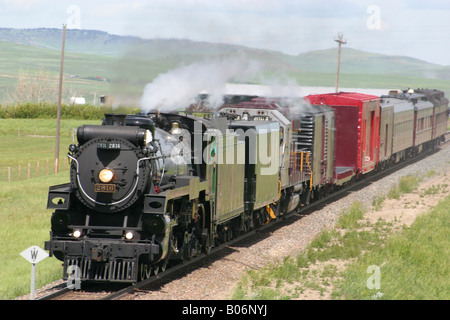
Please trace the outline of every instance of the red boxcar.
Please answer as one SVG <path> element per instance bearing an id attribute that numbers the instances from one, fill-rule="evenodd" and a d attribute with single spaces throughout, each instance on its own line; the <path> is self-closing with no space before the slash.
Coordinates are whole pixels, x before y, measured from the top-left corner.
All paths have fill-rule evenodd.
<path id="1" fill-rule="evenodd" d="M 335 169 L 336 183 L 341 184 L 349 180 L 355 175 L 372 171 L 378 163 L 380 139 L 379 134 L 380 112 L 380 99 L 376 96 L 358 93 L 339 92 L 341 93 L 336 93 L 312 95 L 306 96 L 305 100 L 309 102 L 313 105 L 326 105 L 332 107 L 335 112 L 336 141 L 335 146 Z"/>

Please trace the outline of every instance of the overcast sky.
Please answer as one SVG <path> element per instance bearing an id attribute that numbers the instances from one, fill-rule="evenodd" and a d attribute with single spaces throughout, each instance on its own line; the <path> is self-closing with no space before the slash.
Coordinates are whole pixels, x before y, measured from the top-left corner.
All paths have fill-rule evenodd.
<path id="1" fill-rule="evenodd" d="M 290 54 L 335 47 L 334 39 L 342 32 L 347 43 L 345 46 L 366 51 L 415 57 L 430 62 L 446 65 L 450 65 L 450 0 L 233 0 L 136 0 L 132 1 L 98 0 L 81 1 L 71 0 L 0 0 L 0 27 L 19 28 L 61 28 L 64 23 L 70 28 L 93 29 L 120 35 L 132 35 L 144 38 L 171 38 L 235 44 L 279 51 Z"/>

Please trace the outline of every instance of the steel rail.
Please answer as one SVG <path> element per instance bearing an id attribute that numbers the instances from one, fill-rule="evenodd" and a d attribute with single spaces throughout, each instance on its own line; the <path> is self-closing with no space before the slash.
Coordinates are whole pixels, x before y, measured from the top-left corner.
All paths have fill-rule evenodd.
<path id="1" fill-rule="evenodd" d="M 72 290 L 67 287 L 65 287 L 59 290 L 49 294 L 36 299 L 37 300 L 53 300 L 57 298 L 65 295 L 70 292 L 72 292 Z"/>

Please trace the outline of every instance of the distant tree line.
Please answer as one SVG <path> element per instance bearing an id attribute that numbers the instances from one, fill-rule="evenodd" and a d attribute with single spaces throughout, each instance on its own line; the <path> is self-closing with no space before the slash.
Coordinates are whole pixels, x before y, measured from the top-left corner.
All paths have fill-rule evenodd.
<path id="1" fill-rule="evenodd" d="M 0 118 L 6 119 L 9 118 L 41 118 L 43 119 L 56 118 L 57 114 L 57 103 L 46 103 L 48 102 L 38 103 L 27 102 L 25 103 L 19 103 L 8 105 L 0 105 Z M 82 119 L 87 120 L 102 119 L 105 113 L 112 112 L 112 107 L 98 107 L 90 105 L 61 105 L 61 117 L 67 119 Z"/>
<path id="2" fill-rule="evenodd" d="M 56 119 L 57 113 L 57 103 L 27 103 L 20 103 L 9 105 L 0 105 L 0 118 L 6 119 L 9 118 L 29 118 Z M 83 105 L 69 105 L 63 104 L 61 107 L 61 118 L 64 119 L 101 120 L 104 116 L 105 113 L 121 113 L 130 114 L 139 112 L 139 109 L 130 107 L 124 107 L 114 108 L 110 106 L 94 106 L 89 104 Z"/>

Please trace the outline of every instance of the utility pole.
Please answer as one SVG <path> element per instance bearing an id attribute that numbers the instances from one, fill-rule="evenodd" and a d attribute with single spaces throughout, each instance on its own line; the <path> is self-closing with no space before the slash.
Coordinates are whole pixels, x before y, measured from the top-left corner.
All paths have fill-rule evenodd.
<path id="1" fill-rule="evenodd" d="M 63 38 L 62 42 L 61 61 L 60 67 L 59 84 L 58 100 L 57 119 L 56 137 L 55 156 L 55 174 L 57 174 L 59 170 L 59 158 L 60 136 L 60 130 L 61 110 L 62 94 L 63 76 L 64 56 L 65 44 L 66 24 L 64 24 L 63 27 Z"/>
<path id="2" fill-rule="evenodd" d="M 340 33 L 338 36 L 338 39 L 333 40 L 336 42 L 338 42 L 339 46 L 338 48 L 338 52 L 337 71 L 336 80 L 335 89 L 336 94 L 338 91 L 339 78 L 340 70 L 340 64 L 341 48 L 342 44 L 346 44 L 347 43 L 344 39 L 343 41 L 343 34 Z"/>

